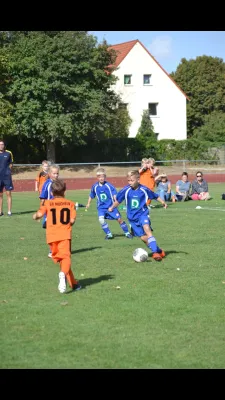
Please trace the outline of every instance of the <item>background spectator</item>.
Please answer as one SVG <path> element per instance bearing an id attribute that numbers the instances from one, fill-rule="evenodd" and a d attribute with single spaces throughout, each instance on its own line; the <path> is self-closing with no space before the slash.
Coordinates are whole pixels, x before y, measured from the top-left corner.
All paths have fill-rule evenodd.
<path id="1" fill-rule="evenodd" d="M 211 199 L 211 198 L 208 191 L 208 184 L 203 178 L 203 173 L 200 171 L 199 170 L 196 174 L 196 178 L 192 183 L 192 187 L 191 196 L 192 200 L 207 200 Z"/>

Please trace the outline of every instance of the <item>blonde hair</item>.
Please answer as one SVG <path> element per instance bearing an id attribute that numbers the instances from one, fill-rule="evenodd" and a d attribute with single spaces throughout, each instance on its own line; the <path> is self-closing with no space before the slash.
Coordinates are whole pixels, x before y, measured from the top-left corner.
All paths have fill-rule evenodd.
<path id="1" fill-rule="evenodd" d="M 60 169 L 58 165 L 56 164 L 51 164 L 49 168 L 50 173 L 53 169 L 58 169 L 59 170 Z"/>
<path id="2" fill-rule="evenodd" d="M 148 162 L 153 162 L 151 163 L 155 164 L 155 159 L 154 158 L 150 158 L 149 157 Z"/>
<path id="3" fill-rule="evenodd" d="M 137 178 L 141 177 L 140 176 L 139 171 L 137 170 L 132 170 L 127 173 L 127 177 L 135 176 Z"/>
<path id="4" fill-rule="evenodd" d="M 141 162 L 143 164 L 148 162 L 148 159 L 147 158 L 143 158 Z"/>
<path id="5" fill-rule="evenodd" d="M 103 168 L 98 168 L 96 172 L 97 177 L 99 175 L 103 175 L 101 174 L 106 175 L 105 169 Z"/>

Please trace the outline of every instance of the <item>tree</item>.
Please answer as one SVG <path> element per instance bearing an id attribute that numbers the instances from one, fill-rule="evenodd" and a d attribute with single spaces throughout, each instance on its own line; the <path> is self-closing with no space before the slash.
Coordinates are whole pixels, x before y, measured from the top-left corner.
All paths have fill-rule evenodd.
<path id="1" fill-rule="evenodd" d="M 147 157 L 152 156 L 150 157 L 155 157 L 157 144 L 157 141 L 152 121 L 149 115 L 149 110 L 144 110 L 142 116 L 141 124 L 139 128 L 137 133 L 136 138 L 141 145 L 142 147 L 143 157 Z"/>
<path id="2" fill-rule="evenodd" d="M 8 60 L 6 55 L 0 48 L 0 136 L 6 135 L 12 133 L 14 128 L 12 114 L 12 107 L 9 101 L 8 102 L 5 98 L 6 87 L 10 80 L 8 69 Z"/>
<path id="3" fill-rule="evenodd" d="M 202 126 L 205 122 L 205 117 L 214 111 L 225 112 L 225 62 L 220 58 L 203 55 L 189 61 L 183 58 L 177 69 L 171 76 L 176 82 L 185 92 L 190 97 L 190 101 L 187 105 L 187 118 L 188 138 L 193 135 L 194 130 Z"/>
<path id="4" fill-rule="evenodd" d="M 194 137 L 198 138 L 197 139 L 214 143 L 221 143 L 225 144 L 225 113 L 215 111 L 210 114 L 204 117 L 204 123 L 201 127 L 194 130 Z"/>
<path id="5" fill-rule="evenodd" d="M 129 128 L 132 121 L 129 115 L 127 108 L 125 108 L 123 103 L 119 103 L 117 107 L 113 110 L 111 120 L 109 124 L 109 128 L 106 131 L 104 135 L 107 138 L 125 138 L 129 136 Z"/>
<path id="6" fill-rule="evenodd" d="M 101 136 L 108 128 L 114 115 L 114 111 L 119 101 L 119 97 L 110 88 L 116 78 L 110 73 L 107 66 L 114 63 L 114 54 L 108 51 L 106 42 L 98 46 L 95 38 L 82 31 L 73 32 L 68 31 L 50 35 L 43 32 L 29 32 L 25 35 L 19 34 L 16 41 L 11 44 L 9 52 L 12 81 L 8 93 L 8 98 L 14 106 L 14 117 L 16 124 L 16 133 L 31 138 L 39 138 L 47 147 L 47 156 L 54 160 L 54 143 L 57 138 L 62 145 L 73 141 L 78 144 L 83 142 L 89 136 L 96 137 Z"/>

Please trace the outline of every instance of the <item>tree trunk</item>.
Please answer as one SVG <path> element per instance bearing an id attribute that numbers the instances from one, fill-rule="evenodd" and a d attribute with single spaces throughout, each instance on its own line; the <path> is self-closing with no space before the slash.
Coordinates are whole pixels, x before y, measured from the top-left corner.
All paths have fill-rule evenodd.
<path id="1" fill-rule="evenodd" d="M 55 155 L 55 142 L 48 142 L 47 145 L 47 160 L 51 162 L 51 163 L 55 163 L 56 162 Z"/>

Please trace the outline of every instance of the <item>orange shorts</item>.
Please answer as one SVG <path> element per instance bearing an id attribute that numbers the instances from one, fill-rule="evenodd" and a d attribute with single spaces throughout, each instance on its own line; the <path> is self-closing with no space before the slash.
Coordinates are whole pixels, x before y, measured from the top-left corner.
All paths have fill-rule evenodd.
<path id="1" fill-rule="evenodd" d="M 55 263 L 59 262 L 64 259 L 70 259 L 71 257 L 71 239 L 67 239 L 65 240 L 53 242 L 49 244 L 52 254 L 52 258 Z"/>

